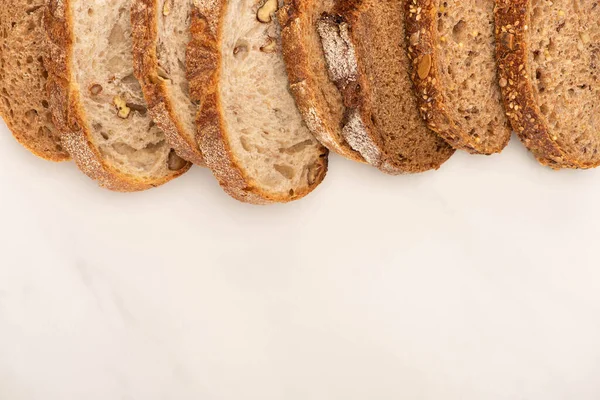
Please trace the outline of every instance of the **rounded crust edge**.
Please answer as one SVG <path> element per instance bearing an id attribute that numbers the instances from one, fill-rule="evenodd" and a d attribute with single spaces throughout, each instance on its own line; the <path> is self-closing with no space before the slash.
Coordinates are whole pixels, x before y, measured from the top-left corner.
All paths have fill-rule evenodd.
<path id="1" fill-rule="evenodd" d="M 406 37 L 409 61 L 411 59 L 411 70 L 410 74 L 419 108 L 419 112 L 429 128 L 435 132 L 456 149 L 464 150 L 472 154 L 490 155 L 501 152 L 509 143 L 511 135 L 510 128 L 506 128 L 505 137 L 498 146 L 490 147 L 479 144 L 457 126 L 447 109 L 444 91 L 439 74 L 439 58 L 435 48 L 435 16 L 437 12 L 434 0 L 408 0 L 405 4 Z M 425 80 L 419 76 L 417 65 L 428 54 L 432 63 Z M 413 35 L 418 35 L 418 41 L 413 43 Z"/>
<path id="2" fill-rule="evenodd" d="M 53 151 L 49 150 L 44 146 L 38 145 L 38 142 L 34 141 L 28 139 L 28 135 L 22 133 L 21 129 L 10 121 L 3 118 L 4 121 L 7 127 L 17 142 L 35 156 L 46 161 L 57 162 L 63 162 L 70 161 L 71 157 L 67 150 L 63 149 L 65 151 Z M 59 139 L 58 141 L 63 145 L 62 140 Z"/>
<path id="3" fill-rule="evenodd" d="M 201 1 L 202 11 L 196 6 L 192 13 L 192 38 L 187 51 L 187 66 L 190 83 L 190 92 L 193 100 L 199 101 L 201 105 L 197 118 L 198 133 L 197 140 L 204 155 L 207 166 L 211 169 L 224 191 L 234 198 L 243 202 L 260 205 L 275 203 L 284 203 L 297 200 L 312 192 L 323 180 L 327 172 L 327 151 L 323 148 L 324 157 L 320 158 L 322 165 L 313 183 L 291 194 L 284 195 L 268 192 L 258 187 L 254 181 L 244 173 L 230 147 L 226 136 L 223 115 L 218 95 L 220 74 L 219 69 L 221 60 L 220 53 L 220 38 L 221 20 L 224 16 L 226 4 L 224 0 Z"/>
<path id="4" fill-rule="evenodd" d="M 535 99 L 532 83 L 527 73 L 528 69 L 527 46 L 527 32 L 529 20 L 530 0 L 495 0 L 496 46 L 496 56 L 499 72 L 499 79 L 506 80 L 507 84 L 501 88 L 506 114 L 513 128 L 522 142 L 533 154 L 540 164 L 556 169 L 568 168 L 575 169 L 585 169 L 597 167 L 600 162 L 591 164 L 584 164 L 570 158 L 552 138 L 540 109 Z"/>
<path id="5" fill-rule="evenodd" d="M 48 89 L 51 101 L 50 105 L 55 124 L 61 132 L 61 139 L 64 146 L 70 154 L 82 172 L 105 188 L 113 191 L 124 192 L 140 191 L 159 186 L 181 175 L 190 168 L 189 164 L 177 171 L 158 179 L 147 180 L 127 175 L 113 169 L 104 162 L 99 152 L 89 140 L 90 132 L 85 129 L 84 113 L 79 102 L 79 95 L 74 86 L 69 80 L 70 72 L 70 54 L 72 50 L 72 16 L 69 10 L 70 0 L 50 0 L 44 16 L 50 49 L 47 62 L 49 76 L 48 83 Z"/>
<path id="6" fill-rule="evenodd" d="M 197 144 L 188 138 L 184 128 L 174 109 L 167 86 L 159 79 L 158 72 L 157 43 L 158 39 L 157 20 L 160 13 L 157 0 L 132 0 L 131 13 L 133 48 L 133 61 L 134 73 L 140 84 L 148 107 L 148 111 L 152 119 L 163 132 L 169 144 L 180 157 L 202 167 L 206 165 L 204 158 Z"/>

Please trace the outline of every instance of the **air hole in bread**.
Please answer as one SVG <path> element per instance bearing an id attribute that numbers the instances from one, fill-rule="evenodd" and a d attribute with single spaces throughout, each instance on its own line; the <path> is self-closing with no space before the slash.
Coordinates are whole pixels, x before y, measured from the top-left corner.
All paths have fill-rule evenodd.
<path id="1" fill-rule="evenodd" d="M 246 152 L 250 152 L 251 151 L 251 147 L 247 138 L 243 136 L 240 136 L 239 140 L 242 147 Z"/>
<path id="2" fill-rule="evenodd" d="M 464 20 L 459 20 L 454 26 L 452 30 L 452 33 L 455 40 L 459 42 L 463 40 L 466 36 L 467 24 Z"/>
<path id="3" fill-rule="evenodd" d="M 247 41 L 243 40 L 239 40 L 236 44 L 233 49 L 233 53 L 235 57 L 235 58 L 239 59 L 243 59 L 242 60 L 248 56 L 249 48 L 249 44 Z"/>
<path id="4" fill-rule="evenodd" d="M 125 34 L 125 29 L 118 23 L 113 26 L 108 38 L 109 43 L 115 45 L 120 44 L 127 41 L 127 38 Z"/>
<path id="5" fill-rule="evenodd" d="M 536 23 L 537 23 L 540 18 L 542 11 L 540 7 L 535 6 L 534 8 L 533 6 L 531 17 L 531 21 L 532 25 Z"/>
<path id="6" fill-rule="evenodd" d="M 144 106 L 144 105 L 133 103 L 129 103 L 130 102 L 126 103 L 127 108 L 128 107 L 133 111 L 138 112 L 141 116 L 145 117 L 147 113 L 147 107 Z"/>
<path id="7" fill-rule="evenodd" d="M 294 176 L 294 168 L 288 165 L 274 164 L 274 169 L 283 176 L 287 179 L 291 180 Z"/>
<path id="8" fill-rule="evenodd" d="M 284 152 L 288 154 L 294 154 L 302 152 L 306 147 L 312 145 L 313 141 L 309 139 L 306 140 L 298 143 L 297 143 L 287 148 L 282 149 L 284 148 L 279 149 L 280 152 Z"/>
<path id="9" fill-rule="evenodd" d="M 168 168 L 169 170 L 174 171 L 178 171 L 185 167 L 188 164 L 185 160 L 178 156 L 174 150 L 171 150 L 169 153 L 167 162 Z"/>
<path id="10" fill-rule="evenodd" d="M 30 124 L 34 122 L 38 114 L 38 113 L 35 109 L 31 109 L 25 113 L 25 117 L 28 123 Z"/>

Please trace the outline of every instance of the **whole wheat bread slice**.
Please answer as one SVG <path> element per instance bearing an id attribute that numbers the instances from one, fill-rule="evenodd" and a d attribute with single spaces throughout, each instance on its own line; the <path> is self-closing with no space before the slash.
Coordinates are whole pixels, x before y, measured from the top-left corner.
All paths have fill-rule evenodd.
<path id="1" fill-rule="evenodd" d="M 488 155 L 502 151 L 510 140 L 511 132 L 502 104 L 495 57 L 494 0 L 411 0 L 406 2 L 405 15 L 410 56 L 413 60 L 411 77 L 414 83 L 421 113 L 428 126 L 455 148 L 465 150 L 471 153 Z"/>
<path id="2" fill-rule="evenodd" d="M 159 128 L 164 132 L 168 142 L 180 156 L 199 165 L 204 165 L 203 157 L 195 138 L 195 117 L 199 108 L 189 98 L 189 86 L 186 76 L 185 58 L 187 45 L 191 39 L 189 31 L 193 0 L 133 0 L 131 19 L 133 27 L 133 57 L 135 74 L 141 84 L 150 115 Z"/>
<path id="3" fill-rule="evenodd" d="M 339 2 L 334 12 L 321 17 L 318 23 L 318 30 L 321 37 L 331 78 L 341 91 L 346 111 L 343 134 L 350 145 L 362 155 L 367 162 L 390 174 L 415 173 L 438 168 L 455 152 L 448 144 L 426 126 L 419 113 L 416 99 L 412 91 L 412 83 L 409 75 L 410 63 L 407 53 L 405 28 L 403 14 L 405 1 L 391 0 L 357 0 Z"/>
<path id="4" fill-rule="evenodd" d="M 290 89 L 296 101 L 298 107 L 308 127 L 318 140 L 331 150 L 345 157 L 355 161 L 364 162 L 363 157 L 348 144 L 342 133 L 343 121 L 345 109 L 341 95 L 336 86 L 329 78 L 321 40 L 317 31 L 317 22 L 323 13 L 332 11 L 335 4 L 335 0 L 285 0 L 284 5 L 279 11 L 278 15 L 282 30 L 281 34 L 283 53 L 290 83 Z"/>
<path id="5" fill-rule="evenodd" d="M 51 161 L 63 161 L 69 159 L 68 153 L 61 145 L 59 132 L 53 124 L 49 104 L 49 100 L 45 89 L 47 73 L 42 56 L 45 51 L 45 36 L 42 22 L 44 11 L 44 0 L 6 0 L 0 8 L 0 114 L 17 140 L 35 155 Z"/>
<path id="6" fill-rule="evenodd" d="M 507 115 L 513 127 L 523 142 L 542 164 L 557 168 L 591 168 L 600 165 L 600 1 L 564 0 L 545 1 L 535 0 L 496 0 L 496 19 L 497 51 L 500 78 Z"/>
<path id="7" fill-rule="evenodd" d="M 180 175 L 189 168 L 189 163 L 183 161 L 167 143 L 164 134 L 153 122 L 147 112 L 140 86 L 133 73 L 130 13 L 131 0 L 114 0 L 109 3 L 102 0 L 51 0 L 46 16 L 46 24 L 50 41 L 47 63 L 50 74 L 48 85 L 56 122 L 63 132 L 62 142 L 83 172 L 103 186 L 112 190 L 123 191 L 141 190 L 160 185 Z"/>
<path id="8" fill-rule="evenodd" d="M 187 60 L 192 98 L 200 102 L 200 111 L 198 116 L 199 142 L 207 164 L 227 192 L 237 199 L 253 203 L 286 202 L 300 198 L 312 191 L 325 177 L 327 166 L 327 152 L 312 135 L 304 123 L 288 89 L 288 80 L 280 49 L 279 28 L 274 18 L 277 7 L 276 0 L 198 0 L 192 18 L 192 41 L 189 46 Z"/>

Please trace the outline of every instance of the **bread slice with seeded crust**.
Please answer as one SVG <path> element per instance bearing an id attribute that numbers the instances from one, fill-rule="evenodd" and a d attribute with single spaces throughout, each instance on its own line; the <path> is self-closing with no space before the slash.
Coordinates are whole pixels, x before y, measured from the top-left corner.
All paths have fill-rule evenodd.
<path id="1" fill-rule="evenodd" d="M 164 183 L 180 175 L 191 166 L 179 157 L 166 142 L 164 133 L 156 127 L 147 113 L 140 86 L 133 74 L 130 10 L 131 0 L 113 0 L 108 7 L 105 0 L 51 0 L 46 15 L 46 25 L 49 41 L 49 51 L 46 60 L 49 72 L 48 86 L 56 124 L 62 130 L 62 142 L 83 172 L 106 188 L 118 191 L 131 191 L 147 189 Z"/>
<path id="2" fill-rule="evenodd" d="M 343 134 L 349 144 L 361 154 L 367 162 L 390 174 L 416 173 L 439 168 L 455 151 L 442 139 L 427 127 L 419 114 L 417 102 L 412 90 L 412 83 L 409 75 L 410 63 L 407 53 L 404 17 L 404 1 L 394 0 L 354 0 L 350 1 L 339 1 L 334 12 L 324 15 L 319 19 L 317 28 L 322 40 L 330 75 L 341 91 L 346 111 Z"/>
<path id="3" fill-rule="evenodd" d="M 324 54 L 317 28 L 317 21 L 324 12 L 331 12 L 335 4 L 335 0 L 285 0 L 284 5 L 278 12 L 279 21 L 282 27 L 282 42 L 283 54 L 287 69 L 291 91 L 294 96 L 297 105 L 307 125 L 316 138 L 329 149 L 345 157 L 355 161 L 364 162 L 364 158 L 348 144 L 342 133 L 343 119 L 345 110 L 340 92 L 329 78 Z"/>
<path id="4" fill-rule="evenodd" d="M 44 31 L 42 23 L 45 5 L 44 0 L 6 0 L 0 8 L 0 114 L 18 142 L 39 157 L 52 161 L 64 161 L 70 158 L 67 152 L 61 145 L 59 132 L 53 124 L 49 104 L 49 100 L 45 90 L 47 73 L 43 59 L 46 45 Z"/>
<path id="5" fill-rule="evenodd" d="M 197 121 L 199 131 L 198 139 L 207 164 L 228 194 L 242 201 L 261 204 L 296 200 L 308 194 L 320 184 L 326 173 L 328 152 L 312 135 L 304 123 L 289 91 L 287 76 L 280 48 L 279 27 L 274 17 L 277 10 L 277 0 L 197 0 L 192 17 L 192 41 L 189 46 L 187 60 L 192 98 L 201 103 Z"/>
<path id="6" fill-rule="evenodd" d="M 406 22 L 410 56 L 413 60 L 411 75 L 419 102 L 420 111 L 428 126 L 455 148 L 465 150 L 474 154 L 491 154 L 501 152 L 510 140 L 511 132 L 502 104 L 495 55 L 494 0 L 411 0 L 406 2 Z"/>
<path id="7" fill-rule="evenodd" d="M 551 2 L 535 0 L 496 0 L 496 14 L 497 58 L 506 112 L 514 130 L 523 142 L 541 163 L 556 169 L 565 168 L 593 168 L 600 164 L 600 1 L 555 0 Z"/>
<path id="8" fill-rule="evenodd" d="M 182 158 L 204 166 L 204 160 L 195 138 L 195 117 L 198 108 L 189 98 L 189 86 L 186 75 L 185 56 L 187 44 L 191 40 L 189 30 L 193 0 L 178 1 L 170 0 L 133 0 L 131 15 L 133 30 L 134 71 L 142 87 L 150 116 L 165 135 L 168 142 Z"/>

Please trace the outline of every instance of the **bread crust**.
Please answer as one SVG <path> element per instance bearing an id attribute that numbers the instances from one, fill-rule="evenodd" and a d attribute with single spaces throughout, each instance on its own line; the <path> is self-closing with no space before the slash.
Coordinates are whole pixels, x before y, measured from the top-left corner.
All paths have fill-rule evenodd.
<path id="1" fill-rule="evenodd" d="M 48 161 L 60 162 L 71 159 L 68 152 L 63 148 L 60 139 L 60 133 L 52 123 L 46 120 L 43 104 L 49 100 L 44 90 L 40 90 L 39 85 L 45 85 L 45 64 L 38 59 L 45 53 L 46 46 L 44 30 L 41 21 L 44 11 L 44 2 L 39 0 L 34 3 L 21 0 L 8 0 L 0 10 L 0 31 L 5 32 L 0 37 L 0 59 L 4 60 L 0 74 L 0 88 L 10 87 L 14 90 L 0 94 L 0 114 L 16 140 L 33 154 Z M 17 97 L 20 102 L 18 108 L 13 104 Z M 18 79 L 13 78 L 18 74 Z M 23 71 L 27 67 L 28 72 Z"/>
<path id="2" fill-rule="evenodd" d="M 530 0 L 496 0 L 495 16 L 496 26 L 496 54 L 499 70 L 499 76 L 506 114 L 514 130 L 525 145 L 534 155 L 541 164 L 555 169 L 568 168 L 595 168 L 599 163 L 582 163 L 569 157 L 553 139 L 541 110 L 535 99 L 533 84 L 529 76 L 527 30 L 530 23 Z"/>
<path id="3" fill-rule="evenodd" d="M 442 140 L 439 139 L 441 149 L 447 149 L 437 162 L 433 163 L 412 162 L 411 160 L 398 161 L 390 159 L 386 154 L 384 139 L 377 132 L 377 128 L 373 122 L 373 106 L 371 96 L 373 83 L 369 78 L 364 70 L 364 63 L 359 62 L 360 56 L 356 55 L 356 60 L 351 61 L 356 72 L 337 80 L 336 83 L 342 95 L 346 109 L 346 119 L 344 129 L 344 135 L 354 148 L 359 149 L 366 161 L 388 174 L 395 175 L 419 173 L 437 169 L 454 154 L 454 150 Z M 345 24 L 348 28 L 347 38 L 340 38 L 345 42 L 349 42 L 349 46 L 355 47 L 353 42 L 367 32 L 356 32 L 356 27 L 366 3 L 362 0 L 339 1 L 331 14 L 324 15 L 320 21 L 335 24 L 340 27 Z M 414 113 L 418 112 L 415 107 Z"/>
<path id="4" fill-rule="evenodd" d="M 132 28 L 134 72 L 142 88 L 150 115 L 158 127 L 163 131 L 170 146 L 174 148 L 179 156 L 198 165 L 205 166 L 204 158 L 196 142 L 190 139 L 185 132 L 186 129 L 177 115 L 166 84 L 158 74 L 159 63 L 157 53 L 158 36 L 157 21 L 162 12 L 159 8 L 158 0 L 132 0 L 131 16 Z"/>
<path id="5" fill-rule="evenodd" d="M 124 174 L 114 169 L 105 163 L 99 151 L 91 142 L 91 133 L 87 128 L 85 113 L 81 105 L 77 86 L 70 81 L 71 71 L 70 56 L 72 52 L 73 43 L 72 30 L 73 22 L 70 10 L 70 0 L 50 0 L 45 15 L 45 20 L 50 49 L 47 58 L 47 65 L 49 74 L 48 89 L 51 100 L 51 107 L 55 123 L 62 133 L 62 143 L 82 171 L 101 186 L 113 191 L 126 192 L 140 191 L 159 186 L 181 175 L 191 167 L 189 163 L 179 170 L 158 179 L 143 179 L 139 177 Z"/>
<path id="6" fill-rule="evenodd" d="M 278 11 L 278 16 L 282 29 L 281 33 L 283 53 L 290 84 L 290 89 L 295 99 L 296 103 L 305 122 L 315 137 L 329 149 L 351 160 L 365 163 L 364 158 L 345 141 L 341 133 L 341 126 L 332 126 L 327 123 L 327 107 L 321 94 L 319 86 L 312 74 L 308 51 L 305 40 L 308 31 L 317 27 L 311 25 L 312 18 L 311 13 L 315 7 L 315 0 L 284 0 L 284 6 Z"/>
<path id="7" fill-rule="evenodd" d="M 496 147 L 489 147 L 483 142 L 479 142 L 458 126 L 452 115 L 446 102 L 445 91 L 439 71 L 439 55 L 436 49 L 437 16 L 438 11 L 435 0 L 410 0 L 405 2 L 405 19 L 409 58 L 412 62 L 411 78 L 413 82 L 416 97 L 419 104 L 419 110 L 428 127 L 442 137 L 454 148 L 464 150 L 472 154 L 478 154 L 489 155 L 500 152 L 505 148 L 510 140 L 511 134 L 510 129 L 506 128 L 505 139 Z M 430 67 L 426 76 L 419 76 L 418 67 L 425 57 L 428 57 L 426 61 L 430 61 Z"/>
<path id="8" fill-rule="evenodd" d="M 323 181 L 327 171 L 327 152 L 323 147 L 323 155 L 320 159 L 321 165 L 313 184 L 295 192 L 284 195 L 268 192 L 259 187 L 256 182 L 243 171 L 238 160 L 232 151 L 227 136 L 223 112 L 219 97 L 221 56 L 220 49 L 223 24 L 221 23 L 226 11 L 227 0 L 199 0 L 200 7 L 195 7 L 192 13 L 192 22 L 191 29 L 192 39 L 188 47 L 187 58 L 187 66 L 190 83 L 190 91 L 192 98 L 201 104 L 197 119 L 198 133 L 197 139 L 204 155 L 206 163 L 226 192 L 231 196 L 241 201 L 254 204 L 286 203 L 304 197 Z"/>

